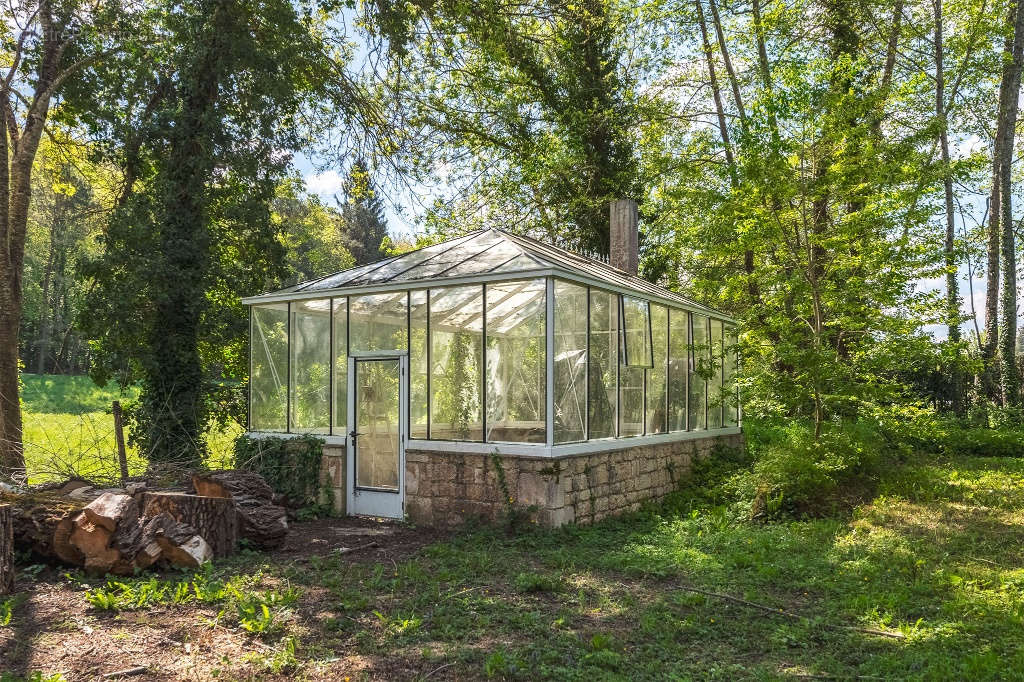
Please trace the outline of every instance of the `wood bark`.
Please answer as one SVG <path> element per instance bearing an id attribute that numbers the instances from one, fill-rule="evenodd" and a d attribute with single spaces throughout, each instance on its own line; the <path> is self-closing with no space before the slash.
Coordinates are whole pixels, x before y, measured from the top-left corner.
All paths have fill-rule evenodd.
<path id="1" fill-rule="evenodd" d="M 703 0 L 694 0 L 701 34 L 703 51 L 708 69 L 710 84 L 715 105 L 719 131 L 723 144 L 727 167 L 733 188 L 738 185 L 738 177 L 718 80 L 703 7 Z"/>
<path id="2" fill-rule="evenodd" d="M 709 0 L 709 6 L 719 48 L 721 52 L 724 66 L 729 80 L 741 127 L 745 132 L 747 124 L 746 114 L 735 71 L 732 64 L 724 34 L 717 5 L 715 0 Z"/>
<path id="3" fill-rule="evenodd" d="M 223 557 L 232 554 L 235 550 L 238 538 L 236 509 L 233 500 L 220 496 L 214 497 L 176 493 L 147 493 L 142 494 L 142 504 L 143 516 L 151 517 L 163 514 L 177 521 L 188 525 L 195 529 L 195 533 L 202 537 L 212 549 L 216 557 Z"/>
<path id="4" fill-rule="evenodd" d="M 13 508 L 8 504 L 0 504 L 0 595 L 13 592 L 15 573 L 13 559 Z"/>
<path id="5" fill-rule="evenodd" d="M 1010 23 L 1012 27 L 1011 51 L 1004 58 L 999 103 L 999 124 L 997 128 L 997 153 L 994 162 L 999 199 L 998 207 L 993 203 L 993 218 L 997 209 L 1000 215 L 1000 254 L 1002 285 L 1000 298 L 1001 318 L 998 341 L 1001 397 L 1004 405 L 1018 405 L 1020 401 L 1020 383 L 1016 359 L 1017 313 L 1017 287 L 1015 238 L 1012 211 L 1011 177 L 1015 135 L 1018 114 L 1022 67 L 1024 67 L 1024 2 L 1018 0 L 1011 5 Z"/>
<path id="6" fill-rule="evenodd" d="M 205 474 L 197 474 L 192 477 L 192 484 L 197 493 L 208 496 L 231 498 L 237 512 L 239 537 L 244 538 L 262 549 L 273 549 L 282 545 L 288 532 L 287 513 L 284 508 L 273 503 L 274 498 L 272 488 L 258 474 L 241 470 L 228 470 Z"/>
<path id="7" fill-rule="evenodd" d="M 72 530 L 71 521 L 78 516 L 84 506 L 84 502 L 70 499 L 58 494 L 37 494 L 33 495 L 5 495 L 2 502 L 11 504 L 13 510 L 14 544 L 17 550 L 23 552 L 31 552 L 43 558 L 56 558 L 66 562 L 66 557 L 77 558 L 79 554 L 68 543 Z M 55 539 L 61 539 L 63 544 L 56 546 Z M 69 562 L 81 565 L 83 559 Z"/>

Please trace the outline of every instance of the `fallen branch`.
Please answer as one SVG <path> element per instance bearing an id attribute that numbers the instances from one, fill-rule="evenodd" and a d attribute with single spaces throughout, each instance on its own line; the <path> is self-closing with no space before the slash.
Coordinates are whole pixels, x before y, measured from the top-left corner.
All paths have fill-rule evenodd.
<path id="1" fill-rule="evenodd" d="M 123 677 L 137 676 L 146 673 L 148 670 L 148 666 L 136 666 L 136 667 L 104 674 L 102 679 L 113 679 Z"/>
<path id="2" fill-rule="evenodd" d="M 676 585 L 681 590 L 727 601 L 766 612 L 799 620 L 812 621 L 810 617 L 781 609 L 735 597 L 727 594 L 719 593 L 681 585 Z M 907 637 L 901 632 L 826 623 L 819 623 L 823 627 L 834 630 L 850 631 L 902 640 Z"/>

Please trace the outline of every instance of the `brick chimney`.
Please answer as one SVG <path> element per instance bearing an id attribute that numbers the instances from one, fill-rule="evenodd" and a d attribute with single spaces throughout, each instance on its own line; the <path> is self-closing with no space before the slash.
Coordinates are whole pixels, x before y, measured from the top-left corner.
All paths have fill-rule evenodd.
<path id="1" fill-rule="evenodd" d="M 610 203 L 610 265 L 633 275 L 638 275 L 638 210 L 637 203 L 631 199 L 619 199 Z"/>

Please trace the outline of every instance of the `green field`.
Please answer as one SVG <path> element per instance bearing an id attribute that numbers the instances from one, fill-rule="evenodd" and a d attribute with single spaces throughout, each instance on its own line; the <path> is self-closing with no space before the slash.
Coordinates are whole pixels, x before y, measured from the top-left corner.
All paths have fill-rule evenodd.
<path id="1" fill-rule="evenodd" d="M 125 403 L 137 397 L 138 391 L 133 386 L 123 391 L 115 382 L 99 388 L 89 377 L 22 374 L 25 457 L 30 479 L 33 483 L 62 479 L 74 475 L 101 482 L 114 480 L 118 474 L 113 418 L 111 409 L 112 401 L 117 400 Z M 210 438 L 211 457 L 230 459 L 232 441 L 236 433 L 218 433 Z M 147 463 L 132 446 L 128 446 L 129 471 L 134 475 L 143 472 Z"/>

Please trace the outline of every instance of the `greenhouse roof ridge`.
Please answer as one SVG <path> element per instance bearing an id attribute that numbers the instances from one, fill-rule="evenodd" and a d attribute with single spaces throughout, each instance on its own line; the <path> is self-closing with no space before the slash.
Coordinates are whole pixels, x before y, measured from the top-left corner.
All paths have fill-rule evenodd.
<path id="1" fill-rule="evenodd" d="M 732 320 L 722 312 L 608 264 L 535 239 L 496 228 L 473 230 L 458 237 L 374 262 L 330 274 L 275 291 L 241 299 L 246 304 L 303 299 L 357 290 L 364 291 L 414 288 L 428 283 L 455 280 L 459 282 L 506 280 L 522 276 L 536 277 L 553 275 L 648 297 L 727 320 Z"/>

